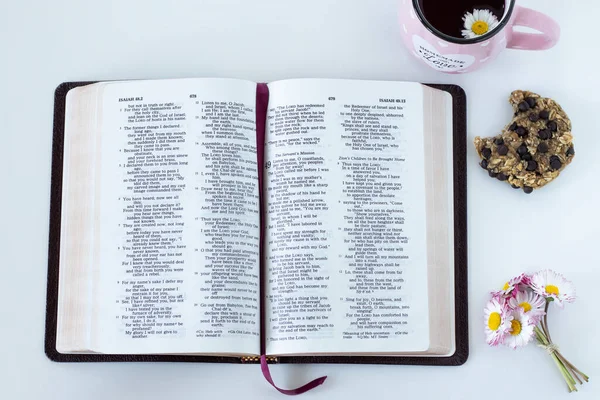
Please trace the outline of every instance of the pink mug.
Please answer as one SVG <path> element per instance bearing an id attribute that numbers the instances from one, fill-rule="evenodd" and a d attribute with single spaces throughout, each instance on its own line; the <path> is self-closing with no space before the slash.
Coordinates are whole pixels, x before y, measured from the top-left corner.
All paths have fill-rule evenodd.
<path id="1" fill-rule="evenodd" d="M 537 11 L 516 5 L 514 0 L 506 0 L 504 15 L 499 21 L 498 26 L 486 34 L 470 39 L 460 38 L 447 35 L 438 30 L 429 23 L 422 12 L 419 0 L 400 0 L 400 15 L 401 33 L 405 44 L 412 54 L 429 66 L 439 71 L 447 73 L 464 73 L 474 71 L 489 63 L 505 48 L 532 50 L 544 50 L 553 47 L 558 41 L 560 34 L 560 27 L 553 19 Z M 530 33 L 518 32 L 514 30 L 515 25 L 531 28 L 541 33 Z M 451 0 L 437 0 L 441 1 L 453 1 Z"/>

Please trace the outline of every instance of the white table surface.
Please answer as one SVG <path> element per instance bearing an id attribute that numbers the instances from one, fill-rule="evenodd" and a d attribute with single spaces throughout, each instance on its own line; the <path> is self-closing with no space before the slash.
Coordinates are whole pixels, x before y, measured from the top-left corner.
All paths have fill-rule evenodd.
<path id="1" fill-rule="evenodd" d="M 512 89 L 526 88 L 558 100 L 572 118 L 576 143 L 576 159 L 556 182 L 529 197 L 489 178 L 477 164 L 477 156 L 471 145 L 468 153 L 470 358 L 463 367 L 368 366 L 364 365 L 312 365 L 274 366 L 271 373 L 282 386 L 295 386 L 322 374 L 330 375 L 325 385 L 302 396 L 306 399 L 351 399 L 376 398 L 407 399 L 476 399 L 567 398 L 566 388 L 550 357 L 534 346 L 518 351 L 488 347 L 484 341 L 482 309 L 490 291 L 518 272 L 549 268 L 562 272 L 577 285 L 579 300 L 561 312 L 553 310 L 549 320 L 554 339 L 573 362 L 592 377 L 592 382 L 582 387 L 577 399 L 600 399 L 600 317 L 596 308 L 600 283 L 600 131 L 598 28 L 600 3 L 593 0 L 522 0 L 520 4 L 542 10 L 559 21 L 563 29 L 560 44 L 546 52 L 506 51 L 484 70 L 460 76 L 446 76 L 420 65 L 401 45 L 397 20 L 397 0 L 260 0 L 149 1 L 105 0 L 94 2 L 71 0 L 34 1 L 2 1 L 0 9 L 0 168 L 1 179 L 0 304 L 0 399 L 199 399 L 222 398 L 267 399 L 283 398 L 264 381 L 258 365 L 137 363 L 61 364 L 49 361 L 43 353 L 52 127 L 53 91 L 63 81 L 147 78 L 206 77 L 234 77 L 263 81 L 300 77 L 348 78 L 453 83 L 461 85 L 468 94 L 468 138 L 496 133 L 509 119 L 511 111 L 506 100 Z"/>

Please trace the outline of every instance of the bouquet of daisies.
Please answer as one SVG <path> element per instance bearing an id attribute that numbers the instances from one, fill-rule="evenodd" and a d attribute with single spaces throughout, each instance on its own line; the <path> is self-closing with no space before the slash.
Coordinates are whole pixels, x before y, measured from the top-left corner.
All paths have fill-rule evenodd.
<path id="1" fill-rule="evenodd" d="M 549 270 L 544 270 L 531 275 L 523 274 L 506 282 L 501 290 L 492 293 L 492 297 L 485 307 L 485 327 L 487 343 L 492 346 L 503 344 L 514 349 L 527 345 L 535 338 L 539 346 L 543 348 L 551 355 L 567 384 L 570 392 L 576 391 L 576 379 L 581 385 L 590 379 L 565 358 L 553 342 L 548 327 L 547 316 L 550 302 L 563 309 L 565 303 L 569 303 L 575 301 L 575 289 L 572 283 L 556 272 Z"/>

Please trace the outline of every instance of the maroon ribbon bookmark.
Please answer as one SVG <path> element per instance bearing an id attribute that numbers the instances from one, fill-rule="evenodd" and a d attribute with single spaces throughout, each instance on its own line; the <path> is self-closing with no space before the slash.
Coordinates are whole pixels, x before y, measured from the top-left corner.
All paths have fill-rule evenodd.
<path id="1" fill-rule="evenodd" d="M 264 226 L 263 221 L 264 211 L 264 202 L 262 197 L 264 158 L 264 146 L 266 119 L 269 96 L 268 86 L 263 83 L 257 85 L 256 109 L 257 141 L 257 159 L 259 175 L 260 213 L 261 226 Z M 310 390 L 324 383 L 326 376 L 318 378 L 296 389 L 280 389 L 274 382 L 271 376 L 265 354 L 260 357 L 261 364 L 261 368 L 264 378 L 276 389 L 281 393 L 287 395 L 298 395 Z M 265 337 L 264 328 L 264 309 L 261 301 L 261 337 Z M 261 230 L 260 238 L 261 260 L 263 253 L 264 231 Z M 260 279 L 261 293 L 264 293 L 264 280 Z M 264 352 L 264 340 L 261 344 L 261 351 Z"/>
<path id="2" fill-rule="evenodd" d="M 263 375 L 268 382 L 277 390 L 281 393 L 287 395 L 298 395 L 308 391 L 324 383 L 327 377 L 325 376 L 318 378 L 298 388 L 294 389 L 282 389 L 277 386 L 274 382 L 271 376 L 265 354 L 260 357 L 261 364 L 261 368 Z"/>

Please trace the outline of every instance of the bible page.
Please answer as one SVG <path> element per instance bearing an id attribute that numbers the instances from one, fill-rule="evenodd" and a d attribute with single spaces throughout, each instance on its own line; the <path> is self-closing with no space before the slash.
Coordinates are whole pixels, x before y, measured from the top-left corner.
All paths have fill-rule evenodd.
<path id="1" fill-rule="evenodd" d="M 265 166 L 266 235 L 265 256 L 267 354 L 278 355 L 292 354 L 418 352 L 427 350 L 429 343 L 423 119 L 423 87 L 415 83 L 305 79 L 269 83 L 270 96 L 265 147 Z"/>
<path id="2" fill-rule="evenodd" d="M 104 84 L 97 171 L 99 181 L 97 237 L 99 243 L 94 254 L 94 271 L 99 278 L 94 289 L 95 303 L 91 341 L 98 352 L 124 354 L 145 353 L 259 354 L 259 208 L 255 114 L 256 83 L 230 79 L 186 79 L 111 83 Z"/>

